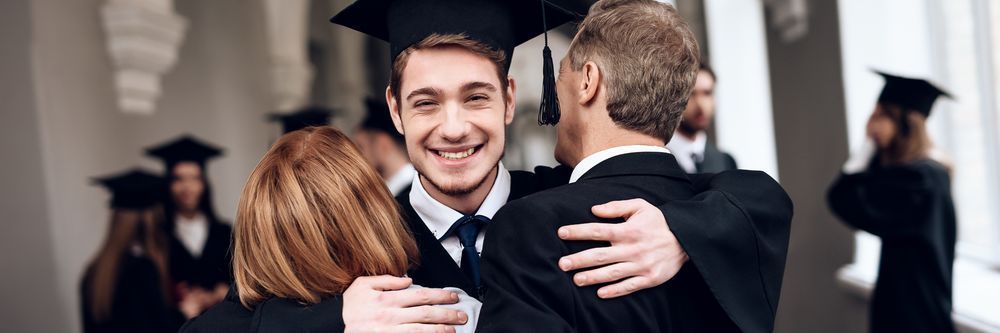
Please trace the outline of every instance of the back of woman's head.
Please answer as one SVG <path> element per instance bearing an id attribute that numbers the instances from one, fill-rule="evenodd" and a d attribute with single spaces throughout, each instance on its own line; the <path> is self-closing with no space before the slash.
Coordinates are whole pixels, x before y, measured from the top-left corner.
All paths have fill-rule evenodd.
<path id="1" fill-rule="evenodd" d="M 323 297 L 342 293 L 356 277 L 387 274 L 399 276 L 404 274 L 417 255 L 415 243 L 401 220 L 397 206 L 381 179 L 344 134 L 330 127 L 311 127 L 284 135 L 266 153 L 248 179 L 240 199 L 234 231 L 234 275 L 240 299 L 244 306 L 251 307 L 269 297 L 289 298 L 308 303 L 316 303 Z"/>

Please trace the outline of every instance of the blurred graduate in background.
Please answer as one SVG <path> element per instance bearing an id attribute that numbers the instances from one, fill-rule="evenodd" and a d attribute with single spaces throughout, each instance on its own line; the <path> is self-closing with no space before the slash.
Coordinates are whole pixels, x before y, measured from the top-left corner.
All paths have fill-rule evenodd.
<path id="1" fill-rule="evenodd" d="M 396 129 L 391 119 L 388 107 L 384 99 L 366 98 L 367 112 L 366 116 L 360 125 L 355 129 L 352 140 L 358 147 L 362 154 L 380 174 L 393 196 L 409 192 L 410 185 L 416 172 L 408 157 L 403 136 Z"/>
<path id="2" fill-rule="evenodd" d="M 194 316 L 201 310 L 191 301 L 182 304 L 183 315 L 174 307 L 171 289 L 169 284 L 167 236 L 163 227 L 162 194 L 166 181 L 161 177 L 136 168 L 124 173 L 95 180 L 111 192 L 111 217 L 106 238 L 92 261 L 88 264 L 80 287 L 83 324 L 83 332 L 175 332 L 185 320 Z"/>
<path id="3" fill-rule="evenodd" d="M 954 332 L 951 316 L 952 308 L 952 276 L 956 236 L 956 216 L 951 191 L 950 169 L 934 151 L 927 131 L 926 122 L 936 98 L 949 95 L 925 80 L 906 78 L 879 72 L 886 82 L 873 112 L 868 121 L 866 146 L 846 163 L 842 173 L 829 190 L 828 202 L 833 212 L 850 226 L 878 236 L 882 241 L 880 266 L 870 309 L 870 332 Z"/>
<path id="4" fill-rule="evenodd" d="M 180 302 L 190 297 L 201 299 L 206 308 L 222 300 L 228 290 L 231 279 L 231 259 L 230 248 L 232 229 L 229 224 L 222 222 L 215 213 L 212 203 L 211 190 L 206 173 L 205 162 L 222 154 L 222 150 L 190 136 L 184 136 L 175 140 L 147 149 L 147 155 L 154 156 L 164 161 L 168 193 L 164 203 L 169 243 L 171 280 Z"/>

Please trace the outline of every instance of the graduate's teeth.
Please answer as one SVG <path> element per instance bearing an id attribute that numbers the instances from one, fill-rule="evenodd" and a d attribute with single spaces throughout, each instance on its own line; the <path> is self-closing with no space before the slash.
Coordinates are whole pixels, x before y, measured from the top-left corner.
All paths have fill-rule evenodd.
<path id="1" fill-rule="evenodd" d="M 465 158 L 471 155 L 475 152 L 476 147 L 472 147 L 465 151 L 457 152 L 450 152 L 436 151 L 440 156 L 449 159 L 455 160 Z"/>

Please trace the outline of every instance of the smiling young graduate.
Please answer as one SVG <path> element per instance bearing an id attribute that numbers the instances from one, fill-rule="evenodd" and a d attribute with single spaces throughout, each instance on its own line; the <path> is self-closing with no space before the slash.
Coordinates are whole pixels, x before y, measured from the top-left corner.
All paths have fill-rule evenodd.
<path id="1" fill-rule="evenodd" d="M 359 278 L 341 295 L 330 295 L 316 305 L 306 306 L 288 302 L 270 306 L 266 312 L 253 312 L 230 300 L 211 312 L 202 323 L 229 318 L 254 318 L 257 333 L 273 329 L 285 331 L 382 331 L 387 332 L 448 331 L 476 315 L 429 305 L 455 303 L 460 295 L 439 288 L 454 287 L 478 299 L 485 292 L 478 264 L 493 215 L 508 202 L 569 180 L 569 167 L 537 168 L 535 173 L 507 170 L 501 162 L 507 126 L 514 120 L 516 83 L 507 73 L 515 46 L 561 24 L 578 18 L 585 10 L 554 1 L 422 0 L 364 0 L 355 2 L 334 17 L 333 22 L 390 42 L 392 72 L 385 96 L 396 131 L 404 135 L 407 152 L 417 172 L 409 190 L 396 198 L 420 252 L 420 264 L 410 268 L 408 277 L 376 276 Z M 778 242 L 773 250 L 782 253 L 780 262 L 757 261 L 756 243 L 761 237 L 754 223 L 786 222 L 764 231 L 784 232 L 786 244 L 790 204 L 779 186 L 770 177 L 753 174 L 693 179 L 695 190 L 708 189 L 690 200 L 669 202 L 656 207 L 643 200 L 613 202 L 594 209 L 597 217 L 629 219 L 615 226 L 584 224 L 566 228 L 561 235 L 566 240 L 598 240 L 609 246 L 567 255 L 560 269 L 578 271 L 581 285 L 606 284 L 600 292 L 602 298 L 618 297 L 661 284 L 670 279 L 688 257 L 669 229 L 667 222 L 691 225 L 691 233 L 712 233 L 720 229 L 717 242 L 692 243 L 692 249 L 727 268 L 719 278 L 747 282 L 727 288 L 747 289 L 740 296 L 752 301 L 731 304 L 739 308 L 759 306 L 764 293 L 776 297 L 773 284 L 761 284 L 761 274 L 779 286 L 784 263 L 784 243 Z M 550 103 L 543 106 L 546 123 L 558 122 L 557 106 Z M 618 263 L 629 266 L 615 276 L 594 267 Z M 204 324 L 188 326 L 189 331 L 217 331 Z M 755 191 L 747 195 L 746 184 L 758 182 Z M 738 178 L 739 182 L 735 195 L 727 191 Z M 776 196 L 781 207 L 772 211 Z M 572 220 L 565 223 L 584 223 L 592 220 Z M 586 289 L 596 297 L 599 291 Z"/>

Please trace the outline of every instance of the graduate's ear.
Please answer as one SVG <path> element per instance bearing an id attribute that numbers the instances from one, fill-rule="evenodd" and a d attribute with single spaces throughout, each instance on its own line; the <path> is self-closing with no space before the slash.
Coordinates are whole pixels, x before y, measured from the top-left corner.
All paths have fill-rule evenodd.
<path id="1" fill-rule="evenodd" d="M 401 120 L 400 116 L 401 106 L 396 100 L 393 94 L 392 88 L 388 86 L 387 87 L 385 92 L 385 96 L 388 107 L 388 111 L 396 129 L 401 135 L 405 135 L 403 126 Z"/>
<path id="2" fill-rule="evenodd" d="M 582 67 L 580 71 L 581 79 L 578 88 L 580 93 L 578 102 L 582 105 L 588 105 L 594 102 L 598 95 L 603 78 L 603 74 L 599 66 L 593 61 L 587 61 Z"/>
<path id="3" fill-rule="evenodd" d="M 505 101 L 506 102 L 505 115 L 505 125 L 510 125 L 513 121 L 516 111 L 516 83 L 514 78 L 508 75 L 508 84 Z"/>

